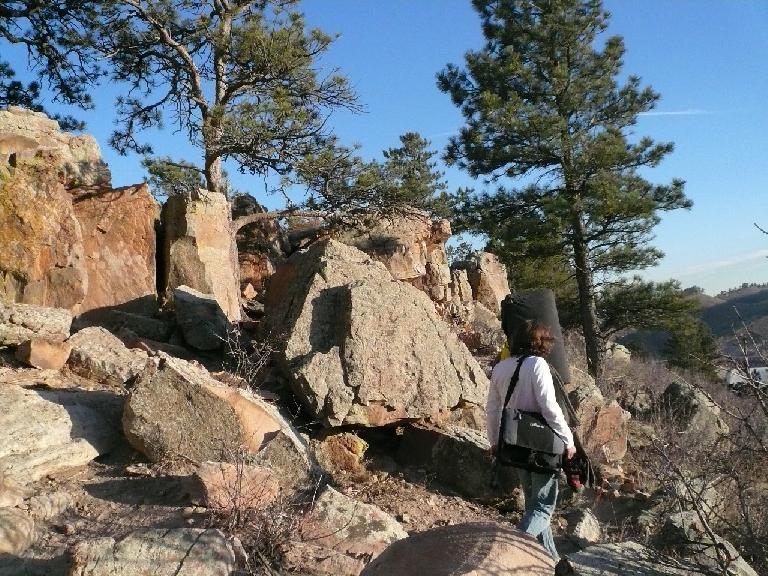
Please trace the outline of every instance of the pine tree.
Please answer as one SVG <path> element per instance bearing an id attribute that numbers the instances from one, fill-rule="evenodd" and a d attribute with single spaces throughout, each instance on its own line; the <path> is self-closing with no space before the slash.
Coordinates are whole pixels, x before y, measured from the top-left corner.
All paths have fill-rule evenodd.
<path id="1" fill-rule="evenodd" d="M 482 49 L 466 53 L 464 69 L 450 63 L 438 76 L 438 84 L 461 110 L 467 123 L 449 143 L 445 159 L 490 182 L 531 176 L 536 183 L 520 189 L 499 188 L 496 192 L 458 198 L 457 228 L 488 234 L 501 248 L 530 257 L 565 255 L 573 269 L 578 289 L 580 323 L 584 332 L 590 373 L 600 377 L 603 356 L 596 303 L 601 283 L 613 275 L 650 266 L 661 258 L 663 253 L 649 245 L 659 212 L 692 206 L 684 194 L 682 180 L 674 180 L 668 185 L 654 185 L 638 174 L 639 167 L 655 167 L 674 147 L 669 143 L 658 144 L 646 137 L 630 142 L 630 130 L 640 113 L 653 109 L 660 96 L 649 87 L 641 88 L 639 77 L 631 76 L 621 86 L 618 81 L 625 47 L 620 37 L 601 38 L 610 18 L 599 0 L 472 0 L 481 20 L 486 42 Z"/>
<path id="2" fill-rule="evenodd" d="M 332 111 L 341 108 L 358 110 L 357 100 L 345 77 L 332 70 L 325 75 L 318 68 L 318 61 L 336 38 L 317 29 L 307 29 L 302 15 L 294 9 L 298 0 L 199 0 L 109 0 L 99 4 L 99 14 L 86 43 L 96 53 L 108 59 L 111 80 L 127 86 L 126 93 L 117 100 L 118 127 L 110 142 L 121 154 L 131 151 L 150 156 L 154 153 L 150 141 L 141 139 L 141 132 L 170 125 L 200 149 L 201 161 L 151 157 L 146 163 L 155 178 L 166 176 L 177 179 L 165 186 L 168 191 L 201 179 L 209 191 L 226 193 L 223 163 L 230 158 L 244 173 L 289 175 L 304 158 L 327 145 L 330 135 L 326 120 Z"/>

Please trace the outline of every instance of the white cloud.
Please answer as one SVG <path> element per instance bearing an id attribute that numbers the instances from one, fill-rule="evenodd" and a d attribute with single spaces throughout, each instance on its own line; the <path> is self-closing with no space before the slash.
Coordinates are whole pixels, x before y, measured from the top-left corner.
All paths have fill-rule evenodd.
<path id="1" fill-rule="evenodd" d="M 708 275 L 731 268 L 768 258 L 768 249 L 760 249 L 754 251 L 726 258 L 706 262 L 678 270 L 675 275 L 680 278 L 704 274 Z"/>

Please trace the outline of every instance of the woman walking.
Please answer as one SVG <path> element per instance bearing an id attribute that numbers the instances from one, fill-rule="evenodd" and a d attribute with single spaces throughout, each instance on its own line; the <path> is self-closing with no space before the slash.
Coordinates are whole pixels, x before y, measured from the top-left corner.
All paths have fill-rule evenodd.
<path id="1" fill-rule="evenodd" d="M 528 321 L 510 342 L 511 357 L 498 363 L 493 369 L 486 410 L 487 416 L 487 431 L 492 454 L 496 454 L 504 402 L 513 376 L 519 365 L 519 374 L 517 383 L 506 407 L 506 422 L 511 422 L 519 412 L 531 412 L 540 414 L 555 434 L 562 439 L 566 447 L 565 457 L 571 459 L 576 452 L 572 433 L 556 400 L 555 390 L 549 366 L 544 358 L 551 350 L 554 341 L 547 326 Z M 518 469 L 519 476 L 525 498 L 525 512 L 517 528 L 537 538 L 556 562 L 560 559 L 553 540 L 550 522 L 557 501 L 559 472 L 544 473 Z"/>

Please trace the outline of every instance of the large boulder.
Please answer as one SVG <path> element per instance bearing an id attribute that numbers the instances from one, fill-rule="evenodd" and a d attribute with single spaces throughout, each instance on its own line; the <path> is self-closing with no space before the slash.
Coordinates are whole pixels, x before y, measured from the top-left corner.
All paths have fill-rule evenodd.
<path id="1" fill-rule="evenodd" d="M 159 213 L 159 207 L 146 184 L 114 189 L 108 187 L 78 190 L 73 195 L 74 214 L 80 224 L 84 249 L 88 289 L 79 310 L 80 314 L 91 311 L 95 317 L 104 309 L 116 306 L 139 311 L 151 311 L 156 302 L 156 239 L 155 228 Z"/>
<path id="2" fill-rule="evenodd" d="M 237 249 L 233 232 L 229 203 L 225 195 L 204 190 L 198 190 L 192 196 L 172 195 L 163 207 L 161 215 L 164 236 L 162 284 L 168 292 L 180 286 L 185 285 L 205 294 L 212 294 L 228 319 L 233 322 L 241 320 L 241 314 Z"/>
<path id="3" fill-rule="evenodd" d="M 395 281 L 385 267 L 357 249 L 333 240 L 323 240 L 304 252 L 295 254 L 270 280 L 264 324 L 266 331 L 286 337 L 279 358 L 295 392 L 310 414 L 329 426 L 348 424 L 378 426 L 405 419 L 433 416 L 467 403 L 481 404 L 485 402 L 488 383 L 482 369 L 446 323 L 439 318 L 430 299 L 421 291 L 408 284 Z"/>
<path id="4" fill-rule="evenodd" d="M 328 485 L 317 499 L 311 512 L 301 526 L 300 532 L 303 540 L 312 544 L 337 551 L 352 557 L 361 557 L 369 559 L 378 555 L 393 542 L 405 538 L 407 534 L 396 520 L 375 506 L 361 502 L 342 494 Z"/>
<path id="5" fill-rule="evenodd" d="M 94 138 L 88 135 L 76 136 L 60 131 L 58 123 L 40 113 L 13 108 L 0 112 L 0 245 L 0 300 L 65 308 L 76 314 L 92 312 L 94 316 L 116 306 L 139 308 L 152 307 L 155 302 L 155 224 L 158 208 L 145 184 L 112 190 L 110 171 L 101 159 L 99 148 Z"/>
<path id="6" fill-rule="evenodd" d="M 5 303 L 0 299 L 0 345 L 18 345 L 26 341 L 36 338 L 42 338 L 57 341 L 68 339 L 72 322 L 72 315 L 68 310 L 57 308 L 49 308 L 36 305 Z"/>
<path id="7" fill-rule="evenodd" d="M 231 544 L 220 530 L 212 529 L 177 528 L 173 529 L 145 529 L 134 531 L 120 541 L 107 537 L 81 542 L 75 545 L 71 553 L 71 565 L 67 576 L 229 576 L 235 568 L 235 555 Z"/>
<path id="8" fill-rule="evenodd" d="M 551 576 L 555 568 L 551 558 L 534 538 L 510 526 L 493 523 L 467 523 L 431 529 L 408 537 L 393 544 L 364 569 L 360 576 L 420 576 L 428 574 L 432 576 L 492 576 L 496 575 L 539 576 Z"/>
<path id="9" fill-rule="evenodd" d="M 9 481 L 24 485 L 66 468 L 85 465 L 101 454 L 109 452 L 120 439 L 119 419 L 122 406 L 122 398 L 106 392 L 87 392 L 56 390 L 37 390 L 24 388 L 10 384 L 0 383 L 0 475 Z"/>
<path id="10" fill-rule="evenodd" d="M 306 444 L 278 410 L 260 397 L 241 389 L 227 386 L 216 380 L 203 368 L 159 352 L 158 357 L 152 359 L 134 387 L 125 405 L 123 426 L 126 437 L 133 446 L 154 461 L 180 455 L 197 462 L 236 462 L 244 446 L 254 463 L 271 467 L 277 470 L 286 483 L 293 485 L 307 475 L 310 464 Z"/>
<path id="11" fill-rule="evenodd" d="M 142 373 L 148 361 L 148 356 L 146 352 L 127 348 L 122 341 L 103 328 L 97 327 L 90 327 L 77 332 L 68 340 L 68 344 L 72 347 L 67 364 L 72 372 L 90 380 L 109 386 L 121 388 L 129 384 Z"/>
<path id="12" fill-rule="evenodd" d="M 666 410 L 670 418 L 678 423 L 690 437 L 694 438 L 703 445 L 715 443 L 721 436 L 729 434 L 729 427 L 720 416 L 720 408 L 712 399 L 699 389 L 687 383 L 680 381 L 675 381 L 665 389 L 660 399 L 662 409 Z"/>
<path id="13" fill-rule="evenodd" d="M 404 429 L 396 457 L 397 461 L 403 465 L 426 470 L 438 483 L 459 493 L 468 498 L 488 501 L 500 498 L 509 498 L 512 494 L 512 489 L 519 484 L 518 476 L 516 470 L 510 467 L 496 466 L 489 452 L 490 445 L 484 434 L 478 431 L 458 426 L 437 427 L 422 424 L 409 426 Z"/>
<path id="14" fill-rule="evenodd" d="M 663 555 L 643 545 L 630 541 L 625 542 L 590 546 L 582 551 L 570 555 L 558 564 L 556 576 L 596 576 L 625 575 L 634 574 L 646 576 L 686 576 L 699 573 L 698 569 L 689 562 L 679 561 L 671 557 Z"/>
<path id="15" fill-rule="evenodd" d="M 614 463 L 623 459 L 626 454 L 629 431 L 630 412 L 623 410 L 616 400 L 607 401 L 591 377 L 587 373 L 571 367 L 572 380 L 565 387 L 569 400 L 576 412 L 579 422 L 576 430 L 588 454 L 593 457 L 595 462 L 606 463 Z"/>

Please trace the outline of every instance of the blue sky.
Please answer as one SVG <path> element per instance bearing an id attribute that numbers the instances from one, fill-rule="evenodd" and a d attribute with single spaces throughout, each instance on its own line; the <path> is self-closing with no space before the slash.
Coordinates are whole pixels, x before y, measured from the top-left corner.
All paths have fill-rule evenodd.
<path id="1" fill-rule="evenodd" d="M 755 222 L 768 229 L 768 0 L 614 0 L 605 2 L 612 15 L 610 33 L 623 35 L 626 44 L 625 71 L 639 76 L 663 95 L 657 110 L 640 119 L 634 133 L 676 143 L 675 150 L 661 166 L 645 173 L 651 181 L 665 182 L 676 176 L 687 181 L 686 193 L 694 202 L 694 209 L 664 215 L 653 243 L 667 254 L 659 266 L 640 273 L 653 281 L 677 277 L 684 286 L 701 285 L 710 295 L 745 282 L 768 282 L 768 238 L 752 226 Z M 420 131 L 440 152 L 462 123 L 460 113 L 436 87 L 435 75 L 447 62 L 462 63 L 464 51 L 483 45 L 479 21 L 468 0 L 305 0 L 303 8 L 309 24 L 342 35 L 323 60 L 325 66 L 336 66 L 349 77 L 367 111 L 363 114 L 337 113 L 331 121 L 342 142 L 361 144 L 363 156 L 379 157 L 382 149 L 398 145 L 398 136 L 407 131 Z M 113 122 L 112 103 L 120 88 L 112 85 L 94 93 L 97 110 L 82 115 L 101 145 L 117 186 L 141 181 L 145 176 L 137 157 L 119 157 L 106 145 Z M 158 153 L 180 155 L 197 160 L 181 134 L 166 133 L 150 135 Z M 264 183 L 249 176 L 232 175 L 235 185 L 274 207 L 280 198 L 264 198 Z M 444 169 L 450 187 L 466 186 L 483 187 L 458 170 Z M 11 61 L 20 73 L 25 64 L 23 52 L 2 45 L 2 58 Z"/>

